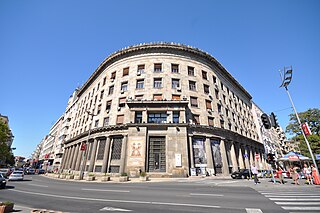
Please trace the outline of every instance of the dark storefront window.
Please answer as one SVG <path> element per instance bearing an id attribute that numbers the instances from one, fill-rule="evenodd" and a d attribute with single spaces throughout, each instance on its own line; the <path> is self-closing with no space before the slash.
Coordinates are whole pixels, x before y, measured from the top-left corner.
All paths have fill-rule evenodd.
<path id="1" fill-rule="evenodd" d="M 142 111 L 136 111 L 135 114 L 135 123 L 142 123 Z"/>
<path id="2" fill-rule="evenodd" d="M 156 113 L 149 113 L 148 116 L 148 123 L 166 123 L 167 121 L 167 113 L 165 112 L 160 112 Z"/>
<path id="3" fill-rule="evenodd" d="M 117 160 L 121 159 L 121 155 L 122 143 L 122 138 L 113 138 L 112 148 L 111 159 L 113 160 Z"/>
<path id="4" fill-rule="evenodd" d="M 222 159 L 220 147 L 220 141 L 216 139 L 211 139 L 210 141 L 212 154 L 213 158 L 214 169 L 216 174 L 221 174 L 222 172 L 222 168 L 223 164 L 222 163 Z"/>

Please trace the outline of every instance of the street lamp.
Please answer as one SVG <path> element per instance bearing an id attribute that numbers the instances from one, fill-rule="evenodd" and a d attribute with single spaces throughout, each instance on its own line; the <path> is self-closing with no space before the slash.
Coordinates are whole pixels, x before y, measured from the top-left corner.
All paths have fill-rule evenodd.
<path id="1" fill-rule="evenodd" d="M 292 79 L 292 74 L 293 70 L 291 65 L 290 67 L 284 67 L 283 73 L 284 72 L 283 77 L 281 71 L 282 70 L 279 70 L 282 81 L 282 83 L 280 87 L 284 87 L 285 88 L 291 103 L 293 108 L 299 125 L 303 135 L 308 148 L 310 154 L 318 175 L 319 173 L 319 171 L 313 154 L 311 148 L 304 131 L 302 127 L 302 125 L 300 119 L 296 110 L 292 99 L 288 89 L 288 85 L 289 85 Z"/>
<path id="2" fill-rule="evenodd" d="M 91 130 L 92 121 L 89 125 L 87 141 L 85 143 L 81 144 L 80 148 L 81 149 L 79 150 L 83 152 L 82 161 L 82 166 L 80 168 L 80 180 L 82 180 L 84 175 L 85 168 L 87 159 L 87 147 L 89 144 L 89 142 Z M 90 115 L 91 117 L 91 122 L 93 118 L 93 116 L 97 116 L 89 111 L 86 111 L 89 117 Z"/>

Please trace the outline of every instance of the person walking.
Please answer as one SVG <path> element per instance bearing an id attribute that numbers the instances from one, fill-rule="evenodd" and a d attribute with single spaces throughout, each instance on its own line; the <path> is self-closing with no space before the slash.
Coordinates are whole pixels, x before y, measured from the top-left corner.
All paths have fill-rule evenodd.
<path id="1" fill-rule="evenodd" d="M 297 168 L 298 169 L 296 166 L 291 165 L 289 170 L 290 174 L 291 178 L 292 176 L 292 180 L 293 180 L 295 185 L 299 185 L 298 176 Z"/>
<path id="2" fill-rule="evenodd" d="M 257 174 L 258 176 L 258 170 L 256 166 L 255 167 L 255 163 L 253 163 L 251 167 L 251 171 L 254 177 L 254 183 L 257 184 L 258 184 L 258 179 Z"/>
<path id="3" fill-rule="evenodd" d="M 284 184 L 283 176 L 282 172 L 284 171 L 280 168 L 282 167 L 277 167 L 277 175 L 279 179 L 280 184 Z"/>
<path id="4" fill-rule="evenodd" d="M 312 184 L 313 184 L 312 181 L 311 168 L 306 165 L 308 164 L 304 164 L 303 173 L 306 179 L 306 180 L 309 185 Z"/>
<path id="5" fill-rule="evenodd" d="M 318 175 L 317 170 L 313 164 L 311 166 L 312 173 L 313 183 L 316 185 L 320 185 L 320 181 L 319 174 Z"/>

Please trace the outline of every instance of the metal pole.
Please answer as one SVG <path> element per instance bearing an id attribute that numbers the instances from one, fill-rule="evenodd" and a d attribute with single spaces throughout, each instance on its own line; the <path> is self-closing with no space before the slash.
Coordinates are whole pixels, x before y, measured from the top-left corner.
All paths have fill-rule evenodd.
<path id="1" fill-rule="evenodd" d="M 304 132 L 302 128 L 301 122 L 297 112 L 295 108 L 294 104 L 288 89 L 289 88 L 285 87 L 286 90 L 291 103 L 293 108 L 299 125 L 303 135 L 308 148 L 310 154 L 314 165 L 316 169 L 317 173 L 318 175 L 319 173 L 318 167 L 317 165 L 312 152 L 310 145 Z"/>
<path id="2" fill-rule="evenodd" d="M 261 130 L 263 130 L 262 126 L 263 128 L 263 124 L 260 128 L 262 140 L 263 140 L 264 149 L 264 153 L 265 161 L 267 159 L 267 155 L 266 150 L 265 140 L 263 138 L 263 131 Z M 272 178 L 273 183 L 276 183 L 276 181 L 274 177 L 274 174 L 272 165 L 270 163 L 271 169 L 270 168 L 271 172 Z M 269 164 L 268 162 L 267 164 Z"/>

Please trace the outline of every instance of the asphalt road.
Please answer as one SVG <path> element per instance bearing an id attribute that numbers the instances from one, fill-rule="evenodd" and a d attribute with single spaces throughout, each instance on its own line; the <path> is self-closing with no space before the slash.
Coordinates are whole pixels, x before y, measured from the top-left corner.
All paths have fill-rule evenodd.
<path id="1" fill-rule="evenodd" d="M 6 189 L 0 191 L 0 201 L 10 200 L 14 202 L 19 210 L 18 206 L 27 207 L 25 212 L 30 212 L 30 209 L 47 209 L 66 212 L 123 212 L 127 211 L 136 212 L 154 213 L 173 212 L 226 212 L 230 213 L 235 212 L 262 213 L 287 212 L 259 192 L 253 187 L 253 183 L 246 180 L 204 181 L 177 181 L 171 182 L 119 183 L 76 182 L 52 179 L 46 177 L 35 175 L 30 176 L 25 176 L 25 181 L 8 182 Z"/>

